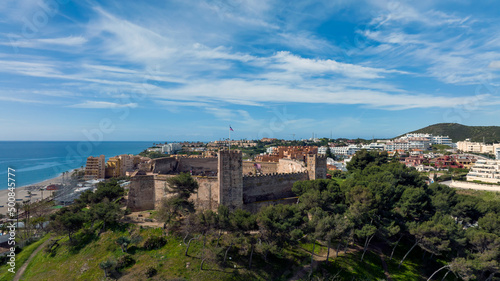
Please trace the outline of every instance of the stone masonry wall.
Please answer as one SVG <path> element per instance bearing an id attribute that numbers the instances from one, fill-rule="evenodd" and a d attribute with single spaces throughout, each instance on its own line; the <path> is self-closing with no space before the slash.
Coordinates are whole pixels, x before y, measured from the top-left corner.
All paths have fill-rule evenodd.
<path id="1" fill-rule="evenodd" d="M 280 174 L 275 174 L 255 176 L 243 176 L 243 200 L 244 204 L 254 203 L 259 201 L 274 200 L 294 196 L 292 189 L 293 185 L 296 181 L 308 179 L 308 172 L 301 172 L 303 173 Z"/>
<path id="2" fill-rule="evenodd" d="M 176 158 L 172 157 L 166 157 L 164 158 L 158 158 L 153 160 L 153 173 L 162 174 L 169 174 L 174 173 L 177 167 L 177 162 Z"/>
<path id="3" fill-rule="evenodd" d="M 303 172 L 307 171 L 307 169 L 305 163 L 301 161 L 286 159 L 280 159 L 279 161 L 277 173 L 292 173 Z"/>
<path id="4" fill-rule="evenodd" d="M 207 176 L 217 176 L 217 172 L 218 160 L 216 157 L 211 157 L 207 158 L 179 158 L 178 172 L 192 172 L 193 175 L 199 175 L 201 174 Z"/>
<path id="5" fill-rule="evenodd" d="M 199 186 L 198 192 L 192 195 L 190 198 L 195 204 L 196 208 L 205 210 L 209 209 L 215 211 L 219 207 L 218 200 L 219 196 L 218 179 L 217 177 L 210 177 L 194 176 L 195 180 L 198 182 Z"/>
<path id="6" fill-rule="evenodd" d="M 147 176 L 136 176 L 132 177 L 129 190 L 127 206 L 130 210 L 135 211 L 149 210 L 155 208 L 155 181 L 153 175 L 149 175 Z"/>
<path id="7" fill-rule="evenodd" d="M 218 157 L 218 172 L 219 194 L 218 202 L 232 209 L 242 208 L 243 203 L 243 175 L 242 153 L 239 151 L 220 150 Z"/>
<path id="8" fill-rule="evenodd" d="M 269 174 L 278 172 L 278 163 L 276 162 L 259 162 L 251 161 L 253 162 L 247 161 L 243 161 L 243 172 L 244 176 L 250 174 L 248 173 L 255 174 L 254 162 L 261 165 L 261 170 L 263 174 Z"/>

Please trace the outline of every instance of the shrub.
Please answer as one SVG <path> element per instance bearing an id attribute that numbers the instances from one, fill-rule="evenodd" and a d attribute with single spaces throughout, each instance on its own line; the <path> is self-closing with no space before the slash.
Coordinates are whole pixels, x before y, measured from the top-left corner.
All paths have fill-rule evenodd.
<path id="1" fill-rule="evenodd" d="M 144 243 L 144 248 L 147 250 L 157 249 L 163 247 L 166 243 L 167 242 L 165 238 L 164 237 L 156 236 L 152 236 L 148 238 L 147 238 L 145 242 Z"/>
<path id="2" fill-rule="evenodd" d="M 157 274 L 157 270 L 153 267 L 148 267 L 146 270 L 146 277 L 150 278 L 151 277 L 155 276 Z"/>
<path id="3" fill-rule="evenodd" d="M 118 271 L 119 270 L 124 269 L 130 267 L 136 263 L 136 260 L 130 255 L 125 255 L 118 258 L 116 267 Z"/>

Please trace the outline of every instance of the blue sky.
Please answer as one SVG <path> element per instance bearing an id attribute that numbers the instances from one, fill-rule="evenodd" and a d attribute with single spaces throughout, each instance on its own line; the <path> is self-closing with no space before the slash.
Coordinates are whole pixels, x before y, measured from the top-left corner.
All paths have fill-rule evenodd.
<path id="1" fill-rule="evenodd" d="M 494 1 L 330 1 L 214 1 L 135 1 L 3 0 L 0 10 L 0 140 L 195 140 L 214 140 L 228 137 L 229 124 L 235 130 L 230 137 L 252 139 L 264 137 L 293 138 L 310 138 L 314 132 L 317 136 L 380 138 L 391 137 L 435 123 L 454 122 L 469 125 L 499 125 L 500 17 Z"/>

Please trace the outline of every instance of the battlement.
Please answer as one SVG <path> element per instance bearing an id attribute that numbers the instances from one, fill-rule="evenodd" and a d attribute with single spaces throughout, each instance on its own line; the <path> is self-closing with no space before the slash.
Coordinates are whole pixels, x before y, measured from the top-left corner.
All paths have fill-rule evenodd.
<path id="1" fill-rule="evenodd" d="M 221 149 L 220 151 L 219 149 L 219 154 L 230 155 L 237 156 L 242 155 L 242 152 L 239 150 L 235 150 Z"/>
<path id="2" fill-rule="evenodd" d="M 207 156 L 191 155 L 176 155 L 175 158 L 180 159 L 213 159 L 211 160 L 216 159 L 219 157 L 213 156 Z"/>
<path id="3" fill-rule="evenodd" d="M 310 157 L 325 158 L 326 160 L 327 156 L 326 155 L 318 154 L 309 154 L 306 156 Z"/>
<path id="4" fill-rule="evenodd" d="M 267 178 L 285 176 L 302 175 L 306 175 L 309 173 L 306 171 L 302 171 L 304 172 L 285 173 L 274 173 L 255 175 L 245 175 L 244 174 L 243 179 L 256 178 Z"/>

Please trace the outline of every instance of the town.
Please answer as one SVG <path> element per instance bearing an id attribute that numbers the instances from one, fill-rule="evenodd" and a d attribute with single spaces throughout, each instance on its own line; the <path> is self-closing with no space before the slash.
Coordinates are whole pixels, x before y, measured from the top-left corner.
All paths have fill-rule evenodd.
<path id="1" fill-rule="evenodd" d="M 391 263 L 391 272 L 408 273 L 407 256 L 411 264 L 427 253 L 442 257 L 454 250 L 447 248 L 450 243 L 461 243 L 462 235 L 476 235 L 474 231 L 487 226 L 486 231 L 497 231 L 489 225 L 495 220 L 495 202 L 480 201 L 468 191 L 500 191 L 500 143 L 473 142 L 469 139 L 455 142 L 449 137 L 427 133 L 409 133 L 396 138 L 380 140 L 315 138 L 299 140 L 264 138 L 257 140 L 221 140 L 209 142 L 181 142 L 155 143 L 137 155 L 125 154 L 109 157 L 104 155 L 87 157 L 85 166 L 66 175 L 64 182 L 49 185 L 44 190 L 54 193 L 33 203 L 26 201 L 18 205 L 17 223 L 13 223 L 27 240 L 37 237 L 46 243 L 45 255 L 55 255 L 60 247 L 74 249 L 107 239 L 111 241 L 107 248 L 120 247 L 119 259 L 107 258 L 92 266 L 104 270 L 105 277 L 119 279 L 120 274 L 137 274 L 151 278 L 163 270 L 161 265 L 139 267 L 134 265 L 150 251 L 164 251 L 166 247 L 178 247 L 169 259 L 182 259 L 182 274 L 192 275 L 192 263 L 199 263 L 199 272 L 204 271 L 204 263 L 217 267 L 223 272 L 228 268 L 237 268 L 246 274 L 263 274 L 268 277 L 292 274 L 281 268 L 276 272 L 251 272 L 253 252 L 258 253 L 255 263 L 267 264 L 271 259 L 292 262 L 293 256 L 283 254 L 286 249 L 299 249 L 301 262 L 294 265 L 294 276 L 313 272 L 322 266 L 320 262 L 343 256 L 360 261 L 358 266 L 363 267 L 363 258 L 372 259 L 379 256 L 380 246 L 387 250 L 392 248 L 391 259 L 381 256 L 382 261 Z M 476 259 L 495 259 L 489 250 L 464 265 L 471 272 L 492 270 L 484 266 L 476 267 Z M 439 262 L 431 261 L 426 276 L 439 273 Z M 8 240 L 0 240 L 0 256 L 9 253 Z M 450 260 L 448 272 L 452 272 L 461 260 L 457 258 Z M 79 270 L 84 274 L 94 262 L 89 261 Z M 496 242 L 485 239 L 488 250 Z M 154 265 L 163 258 L 148 261 Z M 58 235 L 57 239 L 49 238 L 51 233 Z M 124 233 L 116 227 L 127 227 Z"/>

